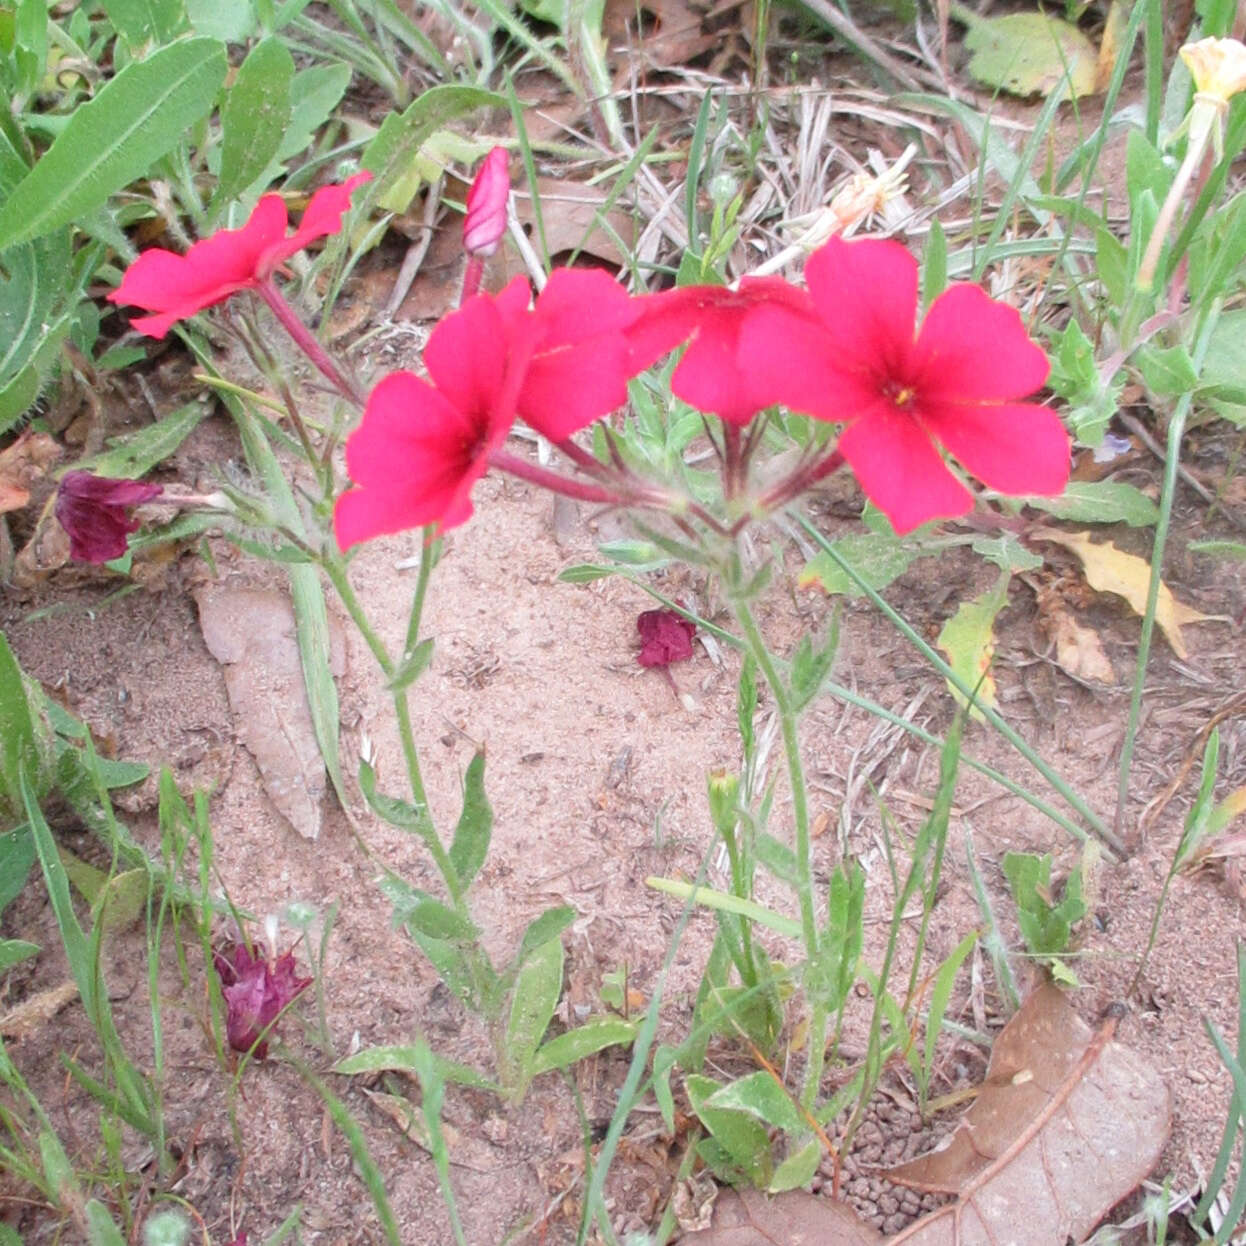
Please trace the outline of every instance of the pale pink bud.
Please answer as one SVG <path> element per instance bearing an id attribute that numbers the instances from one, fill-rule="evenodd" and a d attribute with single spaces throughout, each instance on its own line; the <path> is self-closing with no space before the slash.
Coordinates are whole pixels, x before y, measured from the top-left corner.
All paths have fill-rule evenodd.
<path id="1" fill-rule="evenodd" d="M 507 149 L 498 146 L 493 148 L 485 159 L 468 193 L 463 234 L 463 246 L 471 256 L 488 257 L 495 253 L 505 232 L 507 220 L 506 211 L 510 188 Z"/>

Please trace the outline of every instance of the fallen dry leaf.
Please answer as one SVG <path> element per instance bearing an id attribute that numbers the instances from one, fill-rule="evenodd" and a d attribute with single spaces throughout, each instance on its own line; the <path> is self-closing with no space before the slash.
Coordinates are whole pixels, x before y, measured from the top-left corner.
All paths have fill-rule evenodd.
<path id="1" fill-rule="evenodd" d="M 1116 684 L 1116 676 L 1097 632 L 1079 622 L 1067 607 L 1058 591 L 1046 590 L 1038 594 L 1039 624 L 1054 645 L 1057 664 L 1071 676 L 1085 680 L 1093 680 L 1108 685 Z"/>
<path id="2" fill-rule="evenodd" d="M 238 737 L 256 761 L 266 791 L 274 805 L 300 835 L 316 839 L 321 827 L 321 803 L 327 779 L 306 696 L 291 604 L 284 594 L 270 590 L 209 588 L 196 594 L 201 631 L 210 654 L 221 664 Z M 344 671 L 344 641 L 335 620 L 330 616 L 330 669 L 335 676 Z"/>
<path id="3" fill-rule="evenodd" d="M 0 1016 L 0 1036 L 20 1041 L 28 1037 L 48 1022 L 68 1003 L 78 996 L 78 987 L 71 981 L 38 993 Z"/>
<path id="4" fill-rule="evenodd" d="M 880 1246 L 885 1240 L 878 1231 L 863 1222 L 846 1204 L 831 1201 L 803 1191 L 789 1191 L 771 1198 L 754 1189 L 735 1190 L 725 1189 L 719 1193 L 708 1229 L 683 1236 L 682 1242 L 702 1246 Z"/>
<path id="5" fill-rule="evenodd" d="M 61 455 L 61 448 L 54 438 L 44 433 L 32 433 L 28 431 L 20 436 L 0 454 L 0 513 L 23 509 L 30 501 L 29 487 L 37 480 L 45 476 L 50 466 Z"/>
<path id="6" fill-rule="evenodd" d="M 1088 533 L 1068 533 L 1044 527 L 1031 533 L 1034 538 L 1060 544 L 1077 555 L 1082 564 L 1087 581 L 1096 591 L 1113 593 L 1125 598 L 1138 615 L 1145 615 L 1151 565 L 1145 560 L 1120 550 L 1111 542 L 1093 543 Z M 1187 653 L 1180 629 L 1183 624 L 1202 621 L 1209 617 L 1176 600 L 1167 586 L 1161 582 L 1157 601 L 1156 620 L 1177 656 L 1184 659 Z"/>
<path id="7" fill-rule="evenodd" d="M 1060 990 L 1049 984 L 1032 993 L 996 1040 L 985 1082 L 972 1108 L 940 1148 L 885 1172 L 889 1180 L 922 1191 L 953 1194 L 959 1197 L 891 1239 L 892 1246 L 985 1246 L 1006 1241 L 1012 1246 L 1058 1246 L 1083 1239 L 1114 1204 L 1135 1188 L 1158 1160 L 1169 1132 L 1171 1094 L 1159 1074 L 1127 1047 L 1113 1039 L 1117 1019 L 1111 1017 L 1095 1032 L 1081 1020 Z"/>
<path id="8" fill-rule="evenodd" d="M 597 220 L 599 212 L 611 231 L 630 249 L 636 238 L 636 222 L 631 214 L 616 206 L 602 213 L 608 195 L 599 188 L 562 179 L 538 177 L 537 184 L 544 239 L 551 260 L 577 252 L 590 255 L 614 267 L 622 268 L 627 259 L 609 232 Z M 516 215 L 532 235 L 534 245 L 539 245 L 532 196 L 522 193 L 515 196 Z"/>

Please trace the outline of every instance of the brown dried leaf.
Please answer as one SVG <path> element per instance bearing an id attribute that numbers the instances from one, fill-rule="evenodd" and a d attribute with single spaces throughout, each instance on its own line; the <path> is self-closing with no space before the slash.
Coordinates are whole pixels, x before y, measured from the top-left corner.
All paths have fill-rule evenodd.
<path id="1" fill-rule="evenodd" d="M 1060 544 L 1072 551 L 1080 559 L 1088 583 L 1097 591 L 1113 593 L 1124 597 L 1139 616 L 1145 615 L 1150 577 L 1150 564 L 1145 560 L 1120 550 L 1111 542 L 1095 544 L 1088 533 L 1069 533 L 1049 528 L 1038 528 L 1031 535 L 1036 538 Z M 1160 583 L 1155 619 L 1177 656 L 1184 659 L 1187 655 L 1180 629 L 1184 623 L 1204 621 L 1209 617 L 1176 600 L 1166 584 Z"/>
<path id="2" fill-rule="evenodd" d="M 997 1038 L 985 1083 L 974 1105 L 942 1147 L 885 1173 L 889 1180 L 920 1190 L 956 1194 L 958 1198 L 891 1239 L 892 1246 L 984 1246 L 1007 1240 L 1011 1246 L 1061 1246 L 1068 1240 L 1081 1241 L 1114 1204 L 1136 1187 L 1158 1159 L 1170 1129 L 1170 1094 L 1160 1075 L 1131 1050 L 1114 1040 L 1115 1017 L 1094 1032 L 1080 1019 L 1059 989 L 1049 983 L 1033 993 Z"/>
<path id="3" fill-rule="evenodd" d="M 788 1191 L 771 1199 L 754 1189 L 735 1190 L 723 1189 L 717 1196 L 710 1228 L 683 1236 L 682 1242 L 702 1246 L 873 1246 L 880 1246 L 886 1240 L 874 1228 L 864 1223 L 846 1204 L 831 1201 L 800 1190 Z"/>
<path id="4" fill-rule="evenodd" d="M 606 193 L 599 188 L 562 179 L 538 177 L 537 184 L 545 242 L 551 259 L 579 251 L 619 268 L 624 267 L 627 258 L 597 219 L 606 201 Z M 616 206 L 603 214 L 604 221 L 630 250 L 636 239 L 636 223 L 631 214 Z M 516 215 L 537 243 L 535 214 L 531 197 L 523 194 L 515 196 Z"/>
<path id="5" fill-rule="evenodd" d="M 20 436 L 0 454 L 0 513 L 21 509 L 27 505 L 30 499 L 29 489 L 32 484 L 46 475 L 49 467 L 62 453 L 59 444 L 47 434 L 27 432 Z"/>
<path id="6" fill-rule="evenodd" d="M 1097 632 L 1081 624 L 1067 608 L 1055 592 L 1047 592 L 1039 595 L 1040 624 L 1054 645 L 1057 662 L 1067 673 L 1076 678 L 1101 682 L 1108 685 L 1116 684 L 1116 676 Z"/>
<path id="7" fill-rule="evenodd" d="M 78 988 L 74 982 L 67 982 L 40 992 L 0 1016 L 0 1036 L 21 1041 L 28 1037 L 48 1022 L 68 1003 L 78 996 Z"/>
<path id="8" fill-rule="evenodd" d="M 632 57 L 639 55 L 656 67 L 686 66 L 721 44 L 721 35 L 707 32 L 704 26 L 708 5 L 681 0 L 606 0 L 603 18 L 603 33 L 610 49 L 626 53 L 630 47 Z M 636 29 L 640 12 L 650 14 L 654 22 L 643 31 L 643 38 Z"/>
<path id="9" fill-rule="evenodd" d="M 212 656 L 221 663 L 237 735 L 256 761 L 265 789 L 274 805 L 300 835 L 310 839 L 318 838 L 326 775 L 307 700 L 291 604 L 284 594 L 268 590 L 209 588 L 197 593 L 201 632 Z M 330 617 L 330 668 L 336 676 L 344 670 L 344 646 L 340 629 Z"/>

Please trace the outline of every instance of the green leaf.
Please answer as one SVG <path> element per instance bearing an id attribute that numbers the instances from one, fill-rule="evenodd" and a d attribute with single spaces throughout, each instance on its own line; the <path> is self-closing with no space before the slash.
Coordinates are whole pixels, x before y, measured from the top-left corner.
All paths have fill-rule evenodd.
<path id="1" fill-rule="evenodd" d="M 30 705 L 26 681 L 3 632 L 0 632 L 0 813 L 7 807 L 9 814 L 15 814 L 21 806 L 19 794 L 19 778 L 23 770 L 28 774 L 40 775 L 41 767 L 35 725 L 37 711 Z M 40 782 L 36 790 L 43 790 Z"/>
<path id="2" fill-rule="evenodd" d="M 88 467 L 99 475 L 116 478 L 137 479 L 171 456 L 210 410 L 207 406 L 196 400 L 185 404 L 153 424 L 125 437 L 110 439 L 110 448 L 77 464 L 78 467 Z"/>
<path id="3" fill-rule="evenodd" d="M 944 625 L 936 642 L 947 656 L 950 667 L 957 680 L 948 679 L 948 685 L 959 705 L 969 704 L 958 683 L 974 691 L 974 699 L 969 713 L 980 722 L 984 717 L 979 705 L 997 710 L 994 679 L 990 672 L 995 646 L 993 627 L 996 617 L 1007 601 L 1007 589 L 1011 577 L 1005 572 L 993 588 L 975 599 L 961 602 L 956 612 Z"/>
<path id="4" fill-rule="evenodd" d="M 256 30 L 257 20 L 253 0 L 186 0 L 186 7 L 192 25 L 197 34 L 227 43 L 241 43 L 247 41 Z"/>
<path id="5" fill-rule="evenodd" d="M 335 1073 L 346 1075 L 368 1074 L 385 1071 L 417 1072 L 419 1065 L 419 1052 L 415 1045 L 396 1045 L 367 1048 L 341 1060 L 332 1068 Z M 467 1065 L 447 1060 L 434 1054 L 433 1057 L 442 1080 L 483 1090 L 496 1091 L 497 1085 Z"/>
<path id="6" fill-rule="evenodd" d="M 804 983 L 806 991 L 812 999 L 817 999 L 830 1012 L 836 1011 L 846 999 L 855 980 L 863 944 L 863 916 L 865 889 L 865 872 L 858 862 L 840 863 L 831 874 L 828 890 L 828 914 L 826 927 L 819 932 L 817 951 L 805 968 Z"/>
<path id="7" fill-rule="evenodd" d="M 368 763 L 361 762 L 358 777 L 359 785 L 370 808 L 384 821 L 395 827 L 422 835 L 431 829 L 431 822 L 426 808 L 417 808 L 408 802 L 376 791 L 376 774 Z"/>
<path id="8" fill-rule="evenodd" d="M 420 642 L 411 650 L 403 655 L 396 667 L 392 676 L 386 686 L 392 692 L 402 691 L 416 681 L 431 662 L 434 650 L 434 639 L 430 637 Z"/>
<path id="9" fill-rule="evenodd" d="M 563 978 L 564 950 L 560 939 L 551 939 L 533 952 L 520 969 L 513 989 L 502 1057 L 502 1081 L 511 1095 L 518 1098 L 522 1095 L 535 1072 L 535 1057 L 561 995 Z"/>
<path id="10" fill-rule="evenodd" d="M 741 916 L 791 938 L 800 938 L 802 934 L 800 922 L 777 913 L 756 902 L 712 889 L 676 880 L 651 876 L 645 879 L 646 885 L 685 901 L 690 899 L 694 902 L 716 910 Z"/>
<path id="11" fill-rule="evenodd" d="M 1072 522 L 1081 523 L 1125 523 L 1134 527 L 1150 526 L 1157 522 L 1159 513 L 1156 503 L 1133 485 L 1111 481 L 1070 481 L 1064 493 L 1057 497 L 1032 497 L 1025 499 L 1025 504 Z"/>
<path id="12" fill-rule="evenodd" d="M 880 591 L 905 572 L 918 555 L 916 551 L 905 546 L 890 533 L 872 533 L 845 537 L 829 543 L 845 562 L 850 564 L 870 587 Z M 850 597 L 860 596 L 864 592 L 839 564 L 833 554 L 823 551 L 808 562 L 798 577 L 798 587 L 806 588 L 816 584 L 829 595 L 841 594 Z"/>
<path id="13" fill-rule="evenodd" d="M 934 1065 L 934 1051 L 938 1039 L 956 975 L 978 938 L 978 931 L 973 930 L 966 935 L 938 969 L 933 984 L 925 1029 L 924 1066 L 925 1079 L 922 1086 L 928 1086 Z"/>
<path id="14" fill-rule="evenodd" d="M 45 345 L 52 323 L 63 312 L 71 279 L 71 258 L 68 231 L 57 231 L 45 238 L 11 248 L 3 258 L 4 277 L 0 282 L 0 384 L 8 385 L 39 358 L 45 373 L 54 361 L 59 342 L 49 351 Z"/>
<path id="15" fill-rule="evenodd" d="M 4 972 L 16 964 L 38 953 L 40 949 L 38 945 L 19 939 L 0 939 L 0 972 Z"/>
<path id="16" fill-rule="evenodd" d="M 28 822 L 0 834 L 0 914 L 22 890 L 36 858 L 35 848 Z"/>
<path id="17" fill-rule="evenodd" d="M 341 62 L 321 65 L 313 65 L 296 73 L 290 87 L 290 115 L 288 125 L 277 152 L 277 160 L 285 160 L 303 151 L 333 113 L 349 86 L 352 75 L 351 67 Z"/>
<path id="18" fill-rule="evenodd" d="M 85 1209 L 88 1232 L 87 1237 L 89 1246 L 126 1246 L 126 1238 L 117 1227 L 111 1213 L 104 1204 L 94 1198 L 87 1202 Z"/>
<path id="19" fill-rule="evenodd" d="M 295 73 L 294 61 L 283 40 L 273 35 L 255 45 L 241 65 L 221 111 L 222 140 L 219 178 L 209 213 L 219 212 L 222 207 L 249 187 L 264 173 L 280 149 L 291 116 L 291 88 Z"/>
<path id="20" fill-rule="evenodd" d="M 166 44 L 187 30 L 187 19 L 184 0 L 103 0 L 102 6 L 113 27 L 132 52 L 141 52 L 148 43 Z"/>
<path id="21" fill-rule="evenodd" d="M 737 1110 L 751 1114 L 766 1124 L 776 1126 L 793 1136 L 798 1136 L 809 1127 L 790 1095 L 767 1070 L 757 1070 L 717 1090 L 704 1101 L 706 1107 Z"/>
<path id="22" fill-rule="evenodd" d="M 1193 391 L 1198 385 L 1198 376 L 1189 353 L 1184 346 L 1179 345 L 1168 348 L 1160 348 L 1147 344 L 1136 353 L 1135 360 L 1150 394 L 1165 397 L 1174 397 Z"/>
<path id="23" fill-rule="evenodd" d="M 716 1155 L 714 1148 L 708 1148 L 701 1154 L 708 1159 L 715 1158 L 738 1170 L 754 1184 L 763 1187 L 768 1186 L 772 1168 L 768 1132 L 765 1126 L 751 1114 L 737 1110 L 715 1109 L 707 1101 L 722 1088 L 713 1079 L 697 1074 L 690 1074 L 685 1081 L 685 1087 L 693 1110 L 722 1152 Z M 728 1179 L 732 1175 L 729 1170 L 719 1174 Z"/>
<path id="24" fill-rule="evenodd" d="M 515 966 L 522 966 L 537 950 L 558 937 L 577 917 L 576 910 L 570 906 L 556 906 L 547 910 L 531 921 L 525 931 L 515 958 Z"/>
<path id="25" fill-rule="evenodd" d="M 637 1024 L 620 1018 L 603 1016 L 591 1019 L 581 1026 L 557 1036 L 545 1043 L 537 1050 L 531 1065 L 532 1076 L 568 1067 L 610 1046 L 630 1044 L 636 1036 Z"/>
<path id="26" fill-rule="evenodd" d="M 794 711 L 799 712 L 816 697 L 829 674 L 838 648 L 839 628 L 839 614 L 835 611 L 828 628 L 826 638 L 816 651 L 808 634 L 803 635 L 791 660 L 790 673 L 790 685 Z"/>
<path id="27" fill-rule="evenodd" d="M 953 16 L 970 27 L 964 43 L 972 55 L 967 69 L 977 81 L 1023 97 L 1035 95 L 1049 96 L 1058 89 L 1063 96 L 1079 97 L 1096 91 L 1098 55 L 1091 41 L 1074 25 L 1036 13 L 1015 13 L 984 19 L 957 2 L 950 8 Z"/>
<path id="28" fill-rule="evenodd" d="M 374 174 L 374 181 L 367 186 L 359 207 L 361 216 L 387 192 L 406 172 L 427 139 L 448 122 L 467 112 L 484 108 L 505 107 L 505 100 L 497 94 L 474 87 L 443 85 L 426 90 L 400 114 L 391 112 L 365 150 L 360 165 Z"/>
<path id="29" fill-rule="evenodd" d="M 487 856 L 493 823 L 493 812 L 486 795 L 484 784 L 484 770 L 485 756 L 483 750 L 474 756 L 465 775 L 463 805 L 449 852 L 449 857 L 458 877 L 461 887 L 465 890 L 477 874 Z"/>
<path id="30" fill-rule="evenodd" d="M 436 899 L 428 898 L 417 903 L 406 918 L 407 926 L 428 938 L 443 941 L 474 941 L 480 933 L 471 921 Z"/>
<path id="31" fill-rule="evenodd" d="M 814 1138 L 790 1154 L 776 1169 L 768 1187 L 768 1193 L 775 1194 L 788 1190 L 803 1188 L 811 1182 L 818 1169 L 822 1155 L 822 1146 L 818 1139 Z"/>
<path id="32" fill-rule="evenodd" d="M 578 564 L 567 568 L 560 572 L 557 577 L 559 582 L 575 584 L 589 583 L 600 579 L 607 578 L 618 573 L 619 568 L 596 564 Z"/>
<path id="33" fill-rule="evenodd" d="M 45 155 L 14 190 L 0 210 L 0 251 L 49 233 L 103 206 L 110 196 L 150 170 L 155 162 L 184 140 L 186 131 L 210 112 L 227 70 L 224 48 L 212 39 L 192 39 L 172 44 L 143 61 L 131 62 L 101 88 L 93 99 L 77 107 Z"/>

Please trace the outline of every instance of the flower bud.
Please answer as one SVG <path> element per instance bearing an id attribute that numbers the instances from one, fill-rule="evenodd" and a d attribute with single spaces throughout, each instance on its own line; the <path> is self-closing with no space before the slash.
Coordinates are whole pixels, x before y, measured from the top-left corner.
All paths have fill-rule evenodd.
<path id="1" fill-rule="evenodd" d="M 733 835 L 739 815 L 738 808 L 739 776 L 725 770 L 714 770 L 708 774 L 707 791 L 712 821 L 717 831 L 725 837 Z"/>
<path id="2" fill-rule="evenodd" d="M 468 193 L 463 233 L 463 248 L 472 256 L 484 258 L 492 255 L 496 252 L 506 228 L 507 218 L 507 205 L 510 189 L 507 149 L 498 146 L 493 148 L 485 159 Z"/>
<path id="3" fill-rule="evenodd" d="M 1180 55 L 1192 75 L 1198 93 L 1226 103 L 1230 97 L 1246 88 L 1246 45 L 1235 39 L 1210 37 L 1181 47 Z"/>

